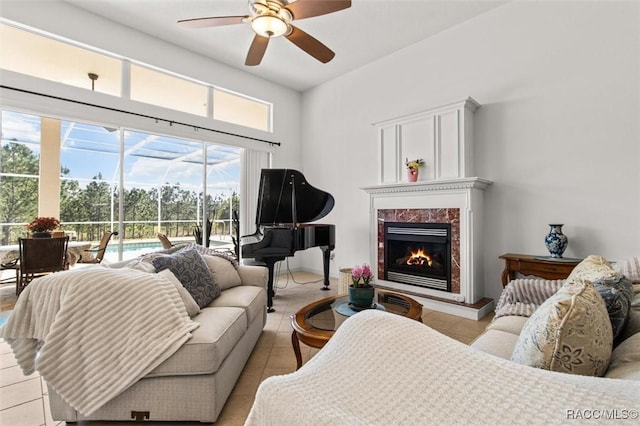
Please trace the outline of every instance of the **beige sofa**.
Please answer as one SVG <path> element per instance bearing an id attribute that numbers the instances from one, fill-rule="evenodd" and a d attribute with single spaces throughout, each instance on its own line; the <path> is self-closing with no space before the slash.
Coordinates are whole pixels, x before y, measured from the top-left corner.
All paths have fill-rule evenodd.
<path id="1" fill-rule="evenodd" d="M 215 422 L 241 373 L 266 323 L 266 298 L 267 268 L 240 265 L 235 268 L 226 260 L 213 256 L 204 256 L 222 290 L 219 296 L 191 318 L 201 325 L 192 332 L 192 337 L 172 355 L 150 373 L 90 415 L 84 416 L 69 405 L 50 386 L 49 393 L 51 413 L 54 420 L 72 422 L 84 420 L 111 420 L 124 421 L 138 420 Z M 146 259 L 138 267 L 145 270 Z M 110 267 L 133 266 L 117 264 Z"/>
<path id="2" fill-rule="evenodd" d="M 472 343 L 471 347 L 504 359 L 520 361 L 524 364 L 572 374 L 557 363 L 549 369 L 551 364 L 562 356 L 560 352 L 567 339 L 573 338 L 568 334 L 576 332 L 567 325 L 588 314 L 590 318 L 598 315 L 593 313 L 580 311 L 580 307 L 570 303 L 564 304 L 567 311 L 558 314 L 558 299 L 563 299 L 561 294 L 575 279 L 598 283 L 609 277 L 614 278 L 621 275 L 605 260 L 598 256 L 590 256 L 575 268 L 567 280 L 517 279 L 509 282 L 496 306 L 496 316 L 483 333 Z M 586 361 L 579 361 L 587 371 L 579 374 L 593 375 L 619 379 L 640 380 L 640 283 L 637 277 L 630 277 L 628 285 L 632 290 L 626 318 L 617 333 L 613 332 L 609 346 L 613 348 L 610 353 L 605 349 L 603 356 L 603 371 L 594 375 Z M 607 339 L 595 336 L 588 329 L 572 346 L 581 350 L 584 358 L 594 358 L 593 354 L 589 352 L 595 341 Z M 527 337 L 534 339 L 534 344 L 541 349 L 536 362 L 527 359 L 523 360 L 516 352 L 525 342 Z M 554 336 L 546 341 L 534 335 L 532 322 L 545 322 L 542 332 Z M 556 328 L 549 326 L 549 315 L 560 315 L 559 321 L 566 321 Z M 565 300 L 575 300 L 575 295 L 565 295 Z M 534 365 L 546 363 L 540 359 L 547 356 L 546 365 Z M 591 329 L 596 329 L 597 325 L 590 324 Z M 533 348 L 525 348 L 528 352 Z"/>

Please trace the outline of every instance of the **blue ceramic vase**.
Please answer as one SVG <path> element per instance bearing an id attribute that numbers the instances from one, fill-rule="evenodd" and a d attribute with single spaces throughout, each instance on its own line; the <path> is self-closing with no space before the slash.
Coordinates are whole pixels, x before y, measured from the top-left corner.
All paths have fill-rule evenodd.
<path id="1" fill-rule="evenodd" d="M 548 250 L 551 258 L 561 258 L 568 244 L 568 240 L 567 236 L 562 233 L 562 228 L 563 224 L 550 224 L 550 230 L 549 234 L 545 238 L 545 243 Z"/>

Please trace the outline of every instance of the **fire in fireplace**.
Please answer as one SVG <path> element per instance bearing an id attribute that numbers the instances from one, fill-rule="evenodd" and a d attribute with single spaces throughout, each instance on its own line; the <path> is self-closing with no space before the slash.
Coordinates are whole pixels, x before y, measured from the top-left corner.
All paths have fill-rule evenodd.
<path id="1" fill-rule="evenodd" d="M 384 222 L 384 280 L 397 282 L 451 292 L 451 225 L 447 223 L 424 223 Z"/>

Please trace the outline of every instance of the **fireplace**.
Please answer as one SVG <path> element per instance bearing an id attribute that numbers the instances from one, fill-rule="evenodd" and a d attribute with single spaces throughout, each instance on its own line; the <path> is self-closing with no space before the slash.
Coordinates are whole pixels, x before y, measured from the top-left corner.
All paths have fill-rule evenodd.
<path id="1" fill-rule="evenodd" d="M 384 222 L 384 279 L 405 284 L 451 292 L 451 223 L 424 223 Z"/>
<path id="2" fill-rule="evenodd" d="M 479 178 L 465 178 L 445 181 L 381 185 L 362 188 L 370 194 L 371 215 L 370 219 L 371 263 L 377 266 L 375 279 L 376 287 L 409 295 L 428 308 L 473 319 L 479 319 L 492 309 L 492 301 L 483 297 L 482 244 L 482 193 L 489 182 Z M 438 259 L 444 259 L 442 271 L 432 269 L 415 273 L 413 268 L 408 275 L 405 265 L 396 265 L 399 258 L 406 257 L 407 246 L 417 243 L 427 246 L 422 251 L 436 251 Z M 393 236 L 385 238 L 385 229 L 394 228 Z M 423 237 L 416 234 L 429 233 L 427 241 L 421 241 Z M 392 247 L 404 240 L 405 248 Z M 433 229 L 426 231 L 422 229 L 425 225 Z M 388 261 L 389 256 L 393 257 L 393 261 Z"/>

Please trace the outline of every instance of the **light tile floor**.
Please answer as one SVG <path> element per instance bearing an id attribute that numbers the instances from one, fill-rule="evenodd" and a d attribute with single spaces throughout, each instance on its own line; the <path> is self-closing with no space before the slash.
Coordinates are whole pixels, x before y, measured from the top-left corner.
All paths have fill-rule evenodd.
<path id="1" fill-rule="evenodd" d="M 257 389 L 261 381 L 270 376 L 289 373 L 295 371 L 296 361 L 291 345 L 291 335 L 290 316 L 303 306 L 313 301 L 335 294 L 337 287 L 337 280 L 332 280 L 331 291 L 321 291 L 322 284 L 318 275 L 301 272 L 294 273 L 295 283 L 291 277 L 283 276 L 279 278 L 274 305 L 276 312 L 269 314 L 265 328 L 232 393 L 226 403 L 216 425 L 242 425 L 247 417 Z M 8 344 L 0 339 L 0 426 L 16 426 L 65 425 L 65 422 L 57 422 L 52 419 L 49 410 L 47 386 L 37 373 L 26 377 L 17 365 Z M 494 315 L 489 315 L 480 321 L 474 321 L 430 310 L 424 309 L 422 318 L 424 323 L 441 332 L 466 344 L 470 342 L 483 331 Z M 10 292 L 15 290 L 14 286 L 1 286 L 0 291 L 0 307 L 7 309 L 7 300 L 11 300 Z M 80 426 L 97 425 L 131 425 L 131 423 L 99 422 L 78 422 Z M 301 344 L 303 358 L 305 362 L 318 351 Z M 168 423 L 146 422 L 144 423 L 168 426 Z M 188 425 L 201 423 L 171 423 L 171 425 Z"/>

